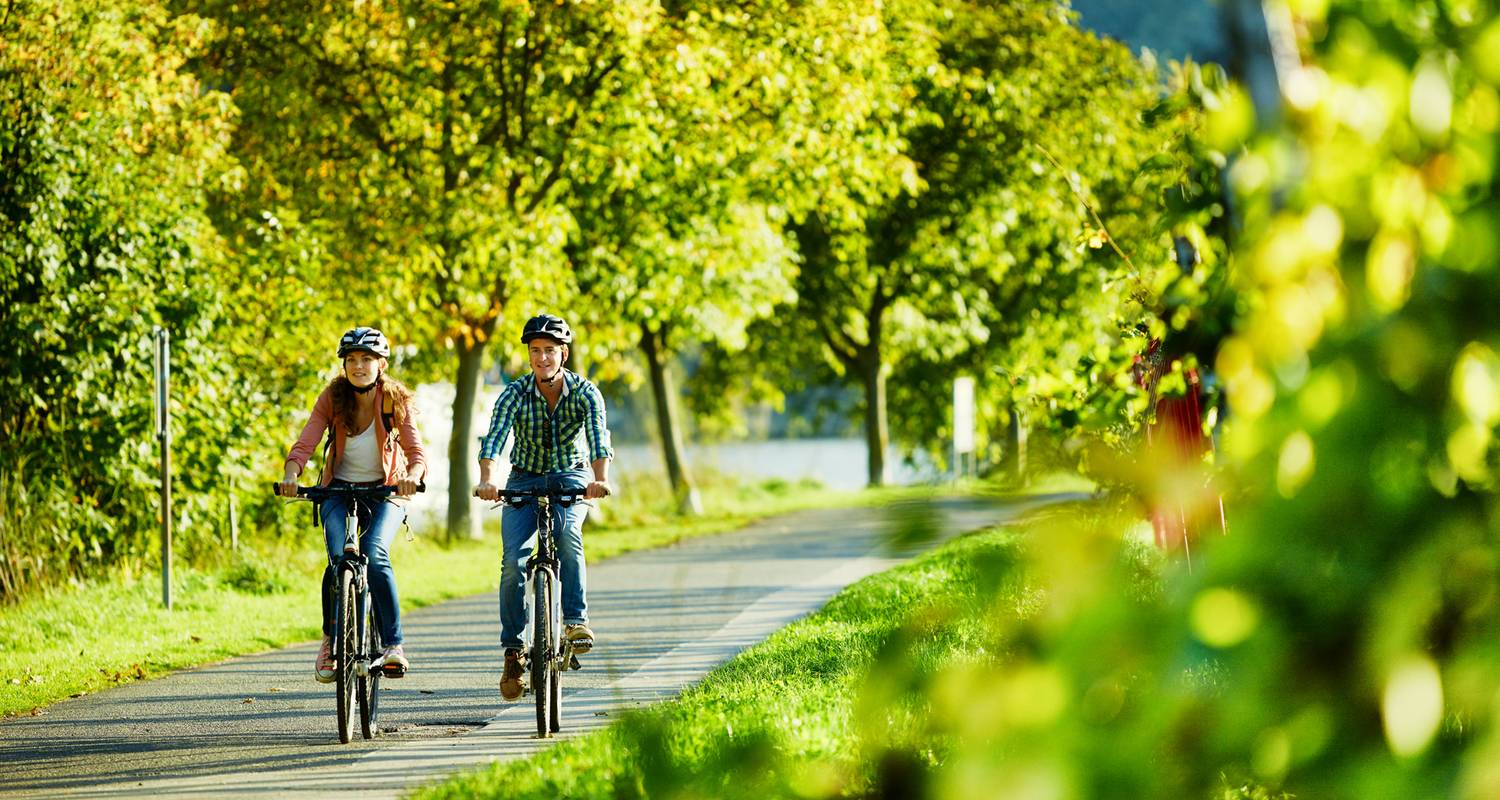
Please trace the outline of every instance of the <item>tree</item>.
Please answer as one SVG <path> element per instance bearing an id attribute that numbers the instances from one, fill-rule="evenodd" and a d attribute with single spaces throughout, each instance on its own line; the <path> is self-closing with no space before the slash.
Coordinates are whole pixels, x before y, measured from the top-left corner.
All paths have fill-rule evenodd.
<path id="1" fill-rule="evenodd" d="M 53 581 L 72 572 L 149 554 L 154 540 L 156 454 L 150 439 L 152 378 L 148 342 L 156 323 L 173 331 L 175 388 L 173 406 L 178 484 L 195 489 L 178 507 L 183 520 L 204 517 L 225 489 L 216 479 L 224 459 L 225 431 L 239 429 L 252 414 L 222 398 L 238 381 L 233 362 L 216 357 L 216 350 L 239 333 L 221 326 L 228 283 L 213 270 L 220 245 L 204 211 L 209 188 L 234 177 L 225 150 L 233 115 L 226 96 L 201 85 L 182 68 L 206 32 L 200 19 L 172 16 L 157 3 L 39 3 L 17 0 L 0 12 L 0 352 L 0 434 L 7 464 L 0 488 L 0 596 L 10 596 L 30 583 Z M 207 525 L 179 529 L 189 549 L 209 539 Z"/>
<path id="2" fill-rule="evenodd" d="M 950 435 L 946 397 L 927 390 L 920 376 L 952 372 L 977 377 L 980 462 L 1009 463 L 1011 428 L 1024 415 L 1053 437 L 1076 444 L 1102 442 L 1117 450 L 1136 449 L 1147 399 L 1132 366 L 1154 339 L 1174 358 L 1209 359 L 1233 316 L 1235 294 L 1228 280 L 1227 227 L 1219 154 L 1200 142 L 1205 103 L 1219 103 L 1230 91 L 1221 69 L 1174 63 L 1160 92 L 1132 92 L 1120 99 L 1114 136 L 1082 157 L 1037 149 L 1034 165 L 1041 173 L 1030 188 L 1006 188 L 984 202 L 997 207 L 994 213 L 971 215 L 971 221 L 999 220 L 989 231 L 971 230 L 956 236 L 972 263 L 962 273 L 973 288 L 923 305 L 928 335 L 944 344 L 917 351 L 893 365 L 894 402 L 908 412 L 892 420 L 898 439 L 943 462 Z M 1119 458 L 1083 463 L 1097 480 L 1134 482 L 1138 476 L 1119 472 L 1127 463 Z M 1076 469 L 1079 460 L 1070 456 L 1057 468 Z"/>
<path id="3" fill-rule="evenodd" d="M 884 483 L 888 443 L 887 385 L 893 366 L 909 353 L 925 348 L 939 362 L 955 356 L 962 341 L 985 341 L 1002 316 L 1048 307 L 1060 311 L 1084 282 L 1099 286 L 1128 272 L 1126 265 L 1069 256 L 1082 216 L 1077 202 L 1054 178 L 1044 153 L 1062 152 L 1079 160 L 1069 171 L 1090 175 L 1119 174 L 1138 146 L 1129 127 L 1152 94 L 1152 78 L 1123 47 L 1103 42 L 1072 26 L 1065 10 L 1047 1 L 1003 6 L 953 1 L 924 10 L 888 7 L 888 23 L 904 46 L 892 49 L 892 77 L 906 101 L 884 121 L 901 132 L 901 153 L 914 167 L 887 196 L 842 218 L 822 211 L 808 215 L 794 227 L 805 262 L 798 285 L 800 315 L 812 322 L 830 360 L 863 386 L 869 484 Z M 910 391 L 947 393 L 926 380 L 913 380 Z"/>
<path id="4" fill-rule="evenodd" d="M 452 346 L 457 359 L 452 437 L 449 444 L 449 535 L 468 529 L 472 411 L 486 348 L 519 292 L 546 296 L 569 287 L 562 249 L 574 225 L 565 206 L 580 177 L 604 175 L 607 181 L 632 181 L 633 152 L 644 135 L 641 63 L 657 55 L 655 6 L 644 2 L 523 3 L 455 2 L 305 6 L 272 2 L 249 3 L 205 2 L 204 12 L 221 21 L 225 34 L 210 64 L 212 73 L 231 86 L 245 117 L 236 149 L 268 183 L 264 196 L 299 210 L 302 222 L 329 232 L 337 273 L 354 286 L 350 299 L 406 323 L 406 339 Z"/>
<path id="5" fill-rule="evenodd" d="M 709 5 L 672 11 L 678 38 L 674 59 L 663 61 L 648 73 L 661 102 L 652 110 L 657 139 L 638 164 L 638 180 L 610 185 L 581 184 L 574 213 L 580 228 L 573 258 L 591 306 L 634 328 L 652 390 L 667 472 L 675 492 L 693 509 L 691 482 L 684 465 L 671 365 L 682 342 L 711 343 L 732 353 L 745 347 L 747 325 L 791 299 L 792 253 L 780 230 L 786 217 L 814 205 L 823 188 L 817 176 L 836 172 L 840 155 L 866 145 L 852 135 L 873 110 L 868 99 L 879 96 L 878 70 L 884 44 L 875 10 L 855 4 L 808 5 L 771 3 L 750 13 Z"/>

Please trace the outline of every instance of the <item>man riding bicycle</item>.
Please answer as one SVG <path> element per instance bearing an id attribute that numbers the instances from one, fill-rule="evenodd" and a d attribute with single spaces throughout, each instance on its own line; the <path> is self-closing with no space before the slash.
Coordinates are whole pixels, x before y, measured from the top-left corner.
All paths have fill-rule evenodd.
<path id="1" fill-rule="evenodd" d="M 613 455 L 602 394 L 590 381 L 564 368 L 574 335 L 564 319 L 545 313 L 527 321 L 520 340 L 526 345 L 532 372 L 508 384 L 494 404 L 489 430 L 482 440 L 479 456 L 480 476 L 474 494 L 492 502 L 500 496 L 491 474 L 495 459 L 512 428 L 515 432 L 507 490 L 546 490 L 581 491 L 588 500 L 609 496 L 608 467 Z M 532 540 L 537 529 L 536 505 L 508 506 L 502 511 L 502 567 L 499 594 L 504 668 L 499 690 L 506 701 L 518 700 L 522 694 L 522 636 L 525 627 L 524 568 L 532 550 Z M 589 651 L 595 638 L 587 623 L 586 580 L 582 528 L 586 512 L 583 506 L 555 507 L 561 521 L 554 527 L 561 570 L 564 634 L 577 654 Z"/>

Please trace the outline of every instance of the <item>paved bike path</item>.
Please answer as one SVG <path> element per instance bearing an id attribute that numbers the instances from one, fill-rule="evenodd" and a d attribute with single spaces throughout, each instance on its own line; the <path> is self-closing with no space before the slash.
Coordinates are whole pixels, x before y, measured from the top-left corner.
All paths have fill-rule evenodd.
<path id="1" fill-rule="evenodd" d="M 507 704 L 498 697 L 498 617 L 492 592 L 408 612 L 403 620 L 413 671 L 400 681 L 383 681 L 379 737 L 342 746 L 336 739 L 333 690 L 310 679 L 315 643 L 240 658 L 54 705 L 43 715 L 0 722 L 0 792 L 8 797 L 320 797 L 347 794 L 365 798 L 394 797 L 459 769 L 528 755 L 557 741 L 536 739 L 531 697 Z M 622 555 L 589 567 L 590 617 L 600 645 L 565 677 L 563 739 L 603 727 L 624 710 L 667 699 L 740 651 L 817 608 L 850 582 L 893 566 L 912 554 L 887 548 L 890 509 L 841 509 L 801 512 L 757 523 L 735 533 L 699 538 L 671 547 Z M 939 539 L 1009 519 L 1045 497 L 1014 505 L 956 498 L 936 502 Z"/>

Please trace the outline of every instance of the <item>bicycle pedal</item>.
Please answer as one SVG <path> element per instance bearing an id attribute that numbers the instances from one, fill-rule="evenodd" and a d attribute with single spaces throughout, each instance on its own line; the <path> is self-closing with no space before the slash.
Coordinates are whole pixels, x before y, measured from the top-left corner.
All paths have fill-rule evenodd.
<path id="1" fill-rule="evenodd" d="M 570 656 L 569 663 L 569 670 L 577 670 L 581 669 L 581 665 L 576 655 L 572 655 L 574 656 Z"/>
<path id="2" fill-rule="evenodd" d="M 398 664 L 383 664 L 380 668 L 382 675 L 387 678 L 394 679 L 398 679 L 404 677 L 406 673 L 406 668 Z"/>

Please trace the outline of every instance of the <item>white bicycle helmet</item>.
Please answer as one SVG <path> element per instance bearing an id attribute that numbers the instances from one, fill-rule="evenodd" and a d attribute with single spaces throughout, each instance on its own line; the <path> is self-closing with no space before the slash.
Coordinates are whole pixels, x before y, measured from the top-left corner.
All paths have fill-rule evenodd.
<path id="1" fill-rule="evenodd" d="M 390 348 L 388 340 L 380 330 L 364 326 L 359 326 L 348 331 L 341 337 L 338 349 L 338 357 L 341 359 L 351 352 L 363 350 L 384 358 L 388 358 L 390 354 Z"/>

